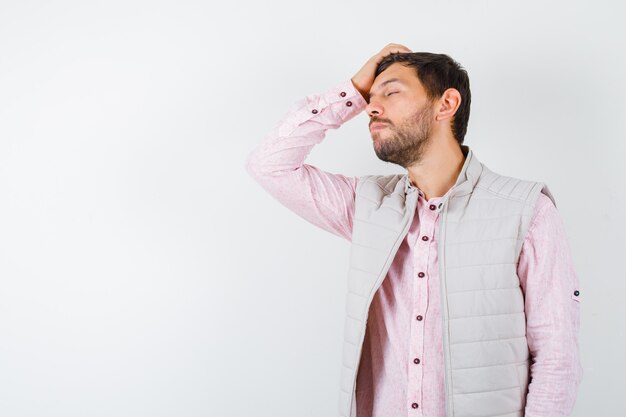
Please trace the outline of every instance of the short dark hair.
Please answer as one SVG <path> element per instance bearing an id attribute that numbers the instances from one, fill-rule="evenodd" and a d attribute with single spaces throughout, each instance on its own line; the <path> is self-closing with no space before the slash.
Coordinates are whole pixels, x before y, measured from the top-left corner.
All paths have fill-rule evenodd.
<path id="1" fill-rule="evenodd" d="M 451 88 L 457 89 L 461 96 L 461 102 L 452 120 L 452 133 L 461 146 L 466 134 L 470 111 L 471 97 L 469 78 L 466 70 L 448 55 L 425 52 L 414 52 L 412 53 L 393 53 L 384 57 L 378 66 L 375 73 L 375 78 L 393 63 L 401 63 L 408 67 L 412 67 L 416 70 L 417 76 L 427 92 L 428 97 L 431 101 L 440 98 L 446 89 Z"/>

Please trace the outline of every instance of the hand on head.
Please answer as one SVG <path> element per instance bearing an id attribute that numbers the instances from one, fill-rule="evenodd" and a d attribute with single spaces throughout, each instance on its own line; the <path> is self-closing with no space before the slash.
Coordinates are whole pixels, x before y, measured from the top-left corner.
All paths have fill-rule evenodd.
<path id="1" fill-rule="evenodd" d="M 383 58 L 392 53 L 411 53 L 412 51 L 405 46 L 398 44 L 390 43 L 369 59 L 357 73 L 353 76 L 351 80 L 353 84 L 367 102 L 369 97 L 369 92 L 375 78 L 375 73 L 378 66 L 383 59 Z"/>

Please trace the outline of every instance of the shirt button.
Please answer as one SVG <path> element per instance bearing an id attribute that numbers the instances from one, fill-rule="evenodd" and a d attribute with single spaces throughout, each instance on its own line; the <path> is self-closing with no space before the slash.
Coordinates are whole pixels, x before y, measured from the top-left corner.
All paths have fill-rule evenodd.
<path id="1" fill-rule="evenodd" d="M 420 315 L 419 314 L 416 318 L 418 321 L 422 321 L 423 319 L 424 318 Z"/>
<path id="2" fill-rule="evenodd" d="M 417 409 L 418 408 L 418 404 L 417 403 L 413 403 L 412 406 L 413 409 Z"/>
<path id="3" fill-rule="evenodd" d="M 428 241 L 429 240 L 428 236 L 423 236 L 422 239 L 424 241 Z"/>
<path id="4" fill-rule="evenodd" d="M 423 278 L 425 275 L 425 273 L 423 272 L 419 272 L 418 275 L 419 278 Z"/>
<path id="5" fill-rule="evenodd" d="M 351 107 L 353 103 L 351 101 L 347 101 L 346 104 L 346 106 L 350 107 L 350 105 Z"/>
<path id="6" fill-rule="evenodd" d="M 437 208 L 436 205 L 432 204 L 429 206 L 430 211 L 431 210 L 435 210 Z"/>
<path id="7" fill-rule="evenodd" d="M 345 97 L 346 96 L 346 92 L 343 92 L 343 90 L 340 94 L 341 97 Z"/>
<path id="8" fill-rule="evenodd" d="M 579 296 L 580 293 L 577 289 L 575 292 L 574 290 L 574 295 L 577 296 Z"/>
<path id="9" fill-rule="evenodd" d="M 318 110 L 317 109 L 313 109 L 312 112 L 313 114 L 317 114 L 318 112 Z"/>
<path id="10" fill-rule="evenodd" d="M 413 362 L 416 364 L 419 364 L 420 363 L 420 359 L 419 358 L 415 358 Z"/>

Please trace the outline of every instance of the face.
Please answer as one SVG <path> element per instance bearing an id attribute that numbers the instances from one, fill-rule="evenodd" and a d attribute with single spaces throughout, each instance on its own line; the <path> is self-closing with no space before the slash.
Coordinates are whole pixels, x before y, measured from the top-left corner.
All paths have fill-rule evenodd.
<path id="1" fill-rule="evenodd" d="M 431 137 L 434 111 L 433 102 L 428 99 L 426 92 L 416 75 L 415 70 L 400 63 L 393 63 L 376 78 L 370 90 L 370 99 L 366 110 L 370 118 L 370 128 L 374 149 L 378 157 L 383 161 L 397 164 L 406 168 L 420 161 Z"/>

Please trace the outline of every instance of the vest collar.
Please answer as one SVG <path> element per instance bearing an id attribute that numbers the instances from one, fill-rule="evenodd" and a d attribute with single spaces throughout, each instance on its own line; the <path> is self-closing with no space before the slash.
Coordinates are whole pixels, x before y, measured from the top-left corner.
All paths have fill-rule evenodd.
<path id="1" fill-rule="evenodd" d="M 465 161 L 454 185 L 444 196 L 443 200 L 446 200 L 453 195 L 460 196 L 471 193 L 474 188 L 483 169 L 482 165 L 471 149 L 465 145 L 461 145 L 461 149 L 465 157 Z M 403 177 L 405 194 L 409 194 L 418 190 L 411 184 L 408 172 Z"/>

